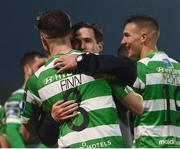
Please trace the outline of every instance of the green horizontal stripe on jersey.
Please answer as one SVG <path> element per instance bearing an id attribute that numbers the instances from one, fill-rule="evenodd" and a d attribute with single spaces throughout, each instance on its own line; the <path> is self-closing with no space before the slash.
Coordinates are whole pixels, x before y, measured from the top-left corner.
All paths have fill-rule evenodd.
<path id="1" fill-rule="evenodd" d="M 24 94 L 22 93 L 18 93 L 16 94 L 15 94 L 9 97 L 7 101 L 15 101 L 13 100 L 17 101 L 21 101 L 23 98 Z"/>
<path id="2" fill-rule="evenodd" d="M 102 139 L 96 139 L 80 143 L 75 144 L 68 146 L 71 148 L 82 148 L 80 147 L 85 148 L 122 148 L 123 146 L 122 137 L 118 136 L 113 136 L 111 137 L 106 137 Z"/>
<path id="3" fill-rule="evenodd" d="M 165 111 L 156 111 L 152 112 L 145 112 L 140 116 L 137 117 L 135 122 L 135 126 L 136 128 L 138 124 L 139 126 L 142 125 L 153 126 L 160 125 L 164 125 L 165 119 L 166 118 L 165 115 L 166 114 Z M 179 126 L 180 126 L 180 123 L 176 123 L 177 119 L 180 118 L 180 112 L 178 111 L 170 111 L 172 125 Z"/>
<path id="4" fill-rule="evenodd" d="M 163 73 L 165 74 L 180 75 L 180 71 L 178 67 L 179 67 L 176 63 L 174 66 L 176 67 L 169 69 L 168 69 L 165 67 L 163 62 L 151 61 L 147 64 L 149 65 L 142 64 L 144 63 L 138 62 L 137 68 L 138 66 L 138 77 L 146 84 L 152 83 L 150 82 L 146 82 L 147 77 L 148 75 L 150 79 L 151 78 L 153 78 L 154 80 L 155 76 L 150 77 L 152 75 L 157 73 L 158 74 L 159 72 L 159 75 Z M 158 82 L 159 81 L 162 79 L 158 78 Z M 161 71 L 164 70 L 164 72 Z M 161 84 L 163 83 L 158 83 Z M 157 85 L 157 82 L 156 83 Z"/>
<path id="5" fill-rule="evenodd" d="M 172 137 L 173 136 L 163 137 L 156 137 L 152 136 L 152 137 L 147 136 L 143 136 L 135 140 L 134 145 L 135 147 L 140 148 L 180 148 L 180 138 Z"/>
<path id="6" fill-rule="evenodd" d="M 105 109 L 101 109 L 88 112 L 89 116 L 89 121 L 90 119 L 88 126 L 88 128 L 94 127 L 102 125 L 116 124 L 120 123 L 118 121 L 116 109 L 114 108 L 103 108 Z M 67 125 L 66 123 L 63 123 L 63 125 L 61 125 L 59 129 L 60 129 L 60 136 L 63 136 L 71 132 L 73 132 Z M 82 124 L 83 119 L 82 114 L 80 114 L 76 116 L 73 121 L 73 124 L 79 125 Z"/>

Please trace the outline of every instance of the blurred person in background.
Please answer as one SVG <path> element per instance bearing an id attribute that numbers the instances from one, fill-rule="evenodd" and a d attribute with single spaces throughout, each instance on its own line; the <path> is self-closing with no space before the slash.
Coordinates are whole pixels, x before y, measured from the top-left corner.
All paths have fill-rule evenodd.
<path id="1" fill-rule="evenodd" d="M 25 89 L 24 89 L 26 82 L 31 75 L 35 72 L 44 64 L 46 59 L 45 58 L 43 55 L 38 52 L 34 51 L 32 51 L 24 54 L 20 61 L 20 65 L 23 72 L 24 82 L 23 87 L 13 92 L 10 96 L 6 101 L 4 106 L 5 110 L 5 116 L 6 122 L 5 120 L 6 126 L 6 133 L 7 139 L 11 147 L 16 148 L 24 148 L 26 147 L 26 143 L 25 142 L 29 139 L 30 135 L 28 131 L 21 125 L 20 112 L 21 114 L 21 108 L 23 108 L 23 101 L 22 103 L 25 93 Z"/>

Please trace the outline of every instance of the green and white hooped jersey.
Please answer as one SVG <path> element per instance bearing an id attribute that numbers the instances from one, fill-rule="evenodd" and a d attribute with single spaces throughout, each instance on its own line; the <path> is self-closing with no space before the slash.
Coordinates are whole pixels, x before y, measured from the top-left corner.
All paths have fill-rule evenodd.
<path id="1" fill-rule="evenodd" d="M 22 103 L 25 92 L 24 88 L 20 88 L 22 89 L 19 89 L 13 92 L 5 103 L 4 107 L 6 112 L 6 124 L 11 123 L 19 123 L 20 125 L 21 121 L 21 117 L 20 113 L 21 109 L 21 103 Z"/>
<path id="2" fill-rule="evenodd" d="M 4 134 L 4 128 L 3 128 L 5 124 L 5 110 L 3 106 L 1 104 L 0 106 L 0 136 L 3 132 Z"/>
<path id="3" fill-rule="evenodd" d="M 22 117 L 23 121 L 27 122 L 33 113 L 32 108 L 34 104 L 38 104 L 40 106 L 46 111 L 50 112 L 54 103 L 61 99 L 68 100 L 76 100 L 79 104 L 78 115 L 74 118 L 69 121 L 62 124 L 59 129 L 59 138 L 58 143 L 60 147 L 64 147 L 101 148 L 111 148 L 122 147 L 122 140 L 115 103 L 113 101 L 111 88 L 106 80 L 102 79 L 95 79 L 95 77 L 90 76 L 83 74 L 78 74 L 74 71 L 68 71 L 61 74 L 57 74 L 53 66 L 54 61 L 59 57 L 63 56 L 62 54 L 58 54 L 54 56 L 29 79 L 26 85 L 27 89 L 26 105 Z M 80 52 L 78 51 L 73 50 L 66 54 L 80 54 Z"/>
<path id="4" fill-rule="evenodd" d="M 137 62 L 138 72 L 138 77 L 134 85 L 138 92 L 142 95 L 144 100 L 143 103 L 144 107 L 144 111 L 142 115 L 137 117 L 135 123 L 135 137 L 134 146 L 137 147 L 159 148 L 163 147 L 168 148 L 168 147 L 175 148 L 180 147 L 180 64 L 174 60 L 168 57 L 165 53 L 161 52 L 157 52 L 149 55 L 147 57 Z"/>

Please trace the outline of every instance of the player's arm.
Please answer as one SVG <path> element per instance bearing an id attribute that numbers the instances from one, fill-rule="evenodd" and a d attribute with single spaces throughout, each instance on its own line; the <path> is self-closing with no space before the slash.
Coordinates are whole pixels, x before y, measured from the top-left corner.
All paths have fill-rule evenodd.
<path id="1" fill-rule="evenodd" d="M 126 97 L 124 97 L 123 102 L 125 106 L 126 104 L 126 107 L 136 115 L 140 115 L 142 114 L 144 109 L 143 108 L 143 99 L 141 95 L 133 91 L 130 91 Z"/>
<path id="2" fill-rule="evenodd" d="M 119 100 L 132 112 L 136 115 L 138 115 L 142 114 L 143 110 L 144 110 L 143 105 L 143 99 L 141 95 L 133 91 L 134 90 L 130 87 L 129 86 L 123 87 L 116 83 L 111 83 L 112 90 L 115 97 Z"/>
<path id="3" fill-rule="evenodd" d="M 41 111 L 39 107 L 40 102 L 40 98 L 38 93 L 37 91 L 37 87 L 36 85 L 37 79 L 35 75 L 32 75 L 28 80 L 26 84 L 26 93 L 25 93 L 23 101 L 21 105 L 21 121 L 24 126 L 31 134 L 31 135 L 35 135 L 38 128 L 37 128 L 39 124 L 36 122 L 38 122 L 37 120 L 40 115 L 40 111 Z"/>
<path id="4" fill-rule="evenodd" d="M 4 121 L 5 115 L 5 111 L 4 106 L 3 108 L 0 104 L 0 147 L 3 148 L 10 148 L 11 147 L 8 141 L 6 136 L 4 135 L 5 133 L 5 129 L 4 131 L 5 127 Z"/>
<path id="5" fill-rule="evenodd" d="M 22 147 L 22 148 L 26 147 L 25 144 L 24 139 L 20 131 L 21 122 L 20 121 L 20 109 L 19 105 L 20 103 L 18 99 L 19 95 L 19 94 L 17 91 L 14 95 L 13 93 L 6 102 L 5 104 L 6 116 L 6 130 L 7 138 L 9 142 L 12 147 L 17 148 Z M 17 141 L 14 141 L 15 140 Z"/>
<path id="6" fill-rule="evenodd" d="M 38 135 L 42 143 L 48 146 L 52 146 L 57 143 L 57 141 L 59 137 L 59 128 L 60 124 L 61 124 L 65 121 L 77 115 L 77 112 L 75 112 L 78 108 L 78 104 L 73 101 L 67 101 L 62 100 L 58 101 L 53 105 L 51 113 L 48 113 L 45 118 L 41 125 L 39 130 Z M 50 136 L 52 137 L 49 137 Z"/>
<path id="7" fill-rule="evenodd" d="M 117 78 L 116 79 L 119 83 L 124 85 L 128 85 L 132 86 L 136 78 L 136 66 L 134 62 L 127 58 L 123 57 L 119 57 L 107 55 L 97 55 L 90 53 L 91 54 L 87 54 L 77 55 L 78 54 L 67 55 L 63 57 L 56 60 L 55 63 L 55 68 L 57 68 L 59 73 L 62 71 L 66 70 L 77 69 L 78 72 L 81 73 L 85 73 L 90 75 L 99 74 L 105 74 L 109 75 L 113 78 Z"/>

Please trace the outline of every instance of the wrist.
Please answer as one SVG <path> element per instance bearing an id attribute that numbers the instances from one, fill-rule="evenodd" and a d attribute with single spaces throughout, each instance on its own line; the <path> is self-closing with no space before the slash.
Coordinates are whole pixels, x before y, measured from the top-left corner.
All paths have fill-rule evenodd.
<path id="1" fill-rule="evenodd" d="M 80 55 L 77 55 L 76 60 L 77 64 L 83 61 L 84 57 L 81 53 Z"/>

